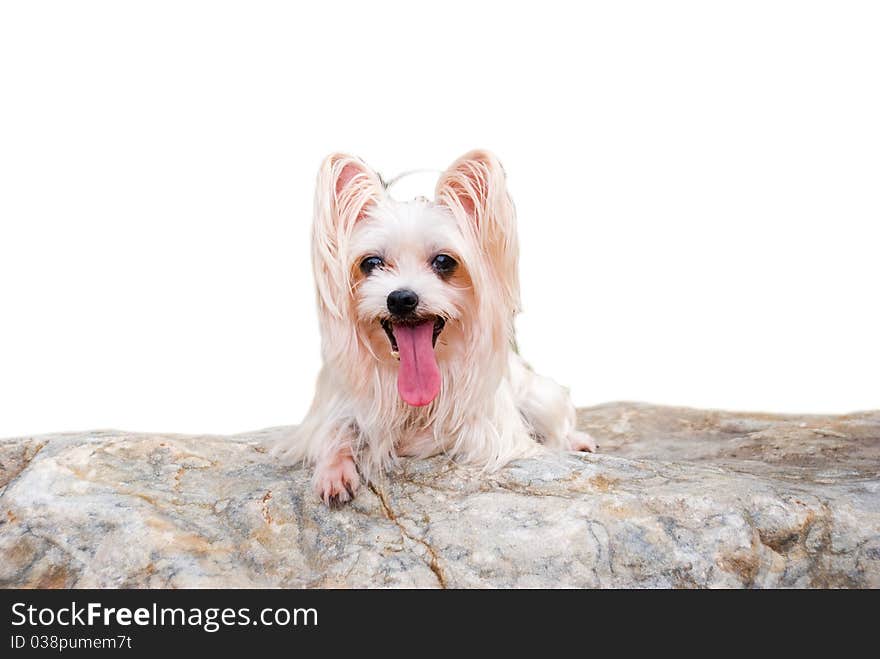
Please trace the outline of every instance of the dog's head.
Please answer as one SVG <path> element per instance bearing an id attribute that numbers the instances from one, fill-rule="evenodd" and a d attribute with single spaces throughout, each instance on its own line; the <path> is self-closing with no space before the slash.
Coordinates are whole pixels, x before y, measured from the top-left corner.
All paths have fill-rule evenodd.
<path id="1" fill-rule="evenodd" d="M 518 308 L 517 245 L 513 206 L 506 191 L 504 173 L 495 156 L 484 151 L 473 151 L 458 159 L 439 177 L 433 202 L 423 198 L 407 202 L 394 201 L 387 193 L 380 177 L 358 158 L 338 153 L 326 158 L 319 172 L 313 233 L 313 258 L 325 356 L 353 378 L 370 378 L 376 367 L 395 370 L 398 395 L 411 406 L 425 406 L 436 399 L 446 381 L 472 387 L 475 378 L 494 380 L 502 374 L 512 334 L 512 318 Z"/>

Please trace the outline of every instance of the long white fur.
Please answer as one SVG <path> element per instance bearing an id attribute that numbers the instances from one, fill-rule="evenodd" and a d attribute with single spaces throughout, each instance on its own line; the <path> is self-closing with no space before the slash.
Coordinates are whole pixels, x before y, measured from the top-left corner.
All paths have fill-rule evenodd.
<path id="1" fill-rule="evenodd" d="M 315 486 L 322 498 L 339 495 L 344 502 L 351 493 L 339 490 L 342 482 L 351 491 L 359 484 L 349 461 L 354 460 L 362 476 L 370 481 L 394 464 L 400 455 L 423 457 L 439 453 L 494 470 L 517 458 L 536 454 L 542 445 L 565 450 L 595 450 L 590 437 L 575 430 L 575 410 L 565 388 L 532 372 L 515 351 L 513 319 L 519 308 L 518 249 L 514 207 L 508 195 L 503 169 L 491 152 L 473 151 L 456 160 L 438 179 L 435 200 L 395 201 L 386 193 L 379 176 L 356 157 L 336 153 L 325 159 L 318 174 L 312 241 L 312 255 L 322 340 L 323 363 L 312 406 L 293 436 L 275 450 L 286 462 L 307 462 L 315 467 Z M 419 313 L 442 316 L 447 322 L 435 348 L 442 384 L 438 397 L 425 407 L 410 407 L 397 392 L 397 364 L 379 324 L 390 291 L 407 287 L 419 294 Z M 440 252 L 454 255 L 464 275 L 445 282 L 430 269 L 430 258 Z M 362 258 L 376 254 L 386 257 L 390 266 L 365 278 L 357 273 Z"/>

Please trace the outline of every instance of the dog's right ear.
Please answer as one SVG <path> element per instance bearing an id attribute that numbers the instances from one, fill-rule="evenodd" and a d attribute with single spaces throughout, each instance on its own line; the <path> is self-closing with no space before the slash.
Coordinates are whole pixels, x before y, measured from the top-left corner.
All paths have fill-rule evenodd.
<path id="1" fill-rule="evenodd" d="M 348 295 L 350 270 L 348 247 L 350 236 L 354 227 L 384 195 L 384 187 L 378 175 L 357 157 L 340 153 L 334 153 L 325 158 L 319 171 L 316 190 L 312 239 L 313 245 L 313 263 L 318 291 L 319 304 L 334 317 L 342 317 L 343 306 Z"/>
<path id="2" fill-rule="evenodd" d="M 318 180 L 318 194 L 326 194 L 330 204 L 334 222 L 346 224 L 349 222 L 353 223 L 364 216 L 370 205 L 378 201 L 384 188 L 378 175 L 357 157 L 336 152 L 324 159 L 320 170 Z"/>

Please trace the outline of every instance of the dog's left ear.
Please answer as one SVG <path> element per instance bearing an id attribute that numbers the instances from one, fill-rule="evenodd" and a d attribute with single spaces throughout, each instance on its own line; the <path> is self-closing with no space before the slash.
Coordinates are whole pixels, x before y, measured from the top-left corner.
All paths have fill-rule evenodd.
<path id="1" fill-rule="evenodd" d="M 436 187 L 436 202 L 446 206 L 466 229 L 471 232 L 481 252 L 488 256 L 497 287 L 512 312 L 519 310 L 518 247 L 514 207 L 507 191 L 505 174 L 500 162 L 492 153 L 485 150 L 474 150 L 457 159 L 441 176 Z"/>

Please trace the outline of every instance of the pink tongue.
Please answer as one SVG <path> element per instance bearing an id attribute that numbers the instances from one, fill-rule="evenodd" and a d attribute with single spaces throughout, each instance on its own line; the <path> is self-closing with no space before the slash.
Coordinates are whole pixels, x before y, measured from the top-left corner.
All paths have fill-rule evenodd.
<path id="1" fill-rule="evenodd" d="M 400 362 L 397 381 L 399 394 L 406 403 L 413 406 L 425 406 L 436 398 L 440 389 L 440 375 L 434 353 L 432 341 L 434 322 L 425 322 L 417 325 L 393 325 L 393 332 L 398 347 Z"/>

